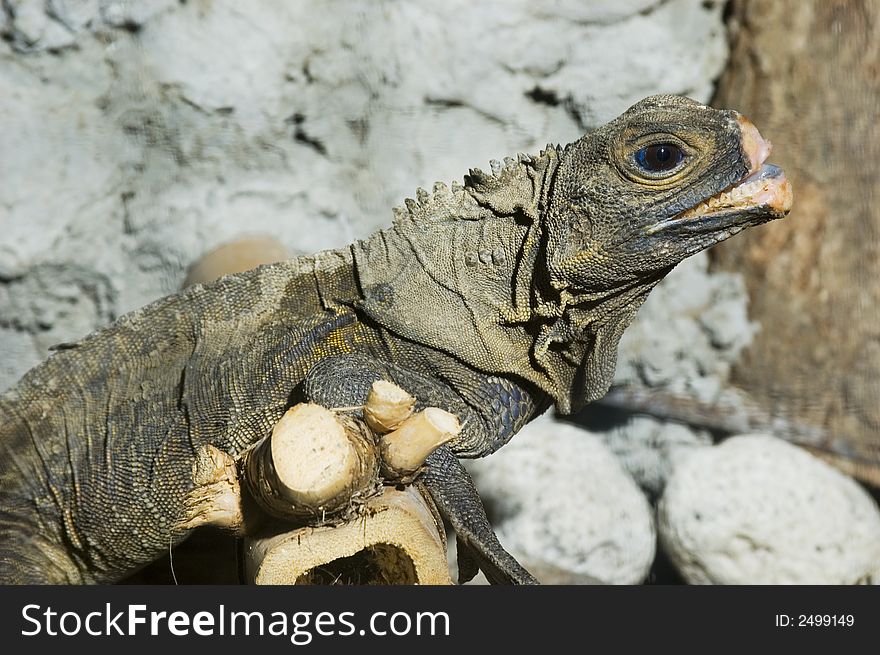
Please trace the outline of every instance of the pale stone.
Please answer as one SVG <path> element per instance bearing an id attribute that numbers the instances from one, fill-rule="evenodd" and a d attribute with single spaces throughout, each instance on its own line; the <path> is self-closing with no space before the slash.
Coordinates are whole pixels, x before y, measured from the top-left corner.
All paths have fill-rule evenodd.
<path id="1" fill-rule="evenodd" d="M 873 583 L 880 581 L 880 512 L 875 501 L 857 483 L 796 446 L 767 435 L 750 435 L 730 438 L 717 447 L 695 450 L 675 468 L 659 505 L 659 531 L 662 546 L 687 582 L 709 584 L 840 584 Z"/>
<path id="2" fill-rule="evenodd" d="M 655 554 L 655 531 L 652 511 L 645 497 L 601 439 L 578 427 L 544 417 L 533 422 L 503 449 L 489 458 L 467 462 L 479 490 L 489 506 L 497 533 L 503 545 L 524 562 L 533 562 L 612 584 L 638 584 L 646 578 Z"/>

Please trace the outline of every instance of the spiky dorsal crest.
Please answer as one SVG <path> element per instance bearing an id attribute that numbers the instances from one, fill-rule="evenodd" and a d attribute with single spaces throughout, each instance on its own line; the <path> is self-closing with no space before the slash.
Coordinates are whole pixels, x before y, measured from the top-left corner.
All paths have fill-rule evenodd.
<path id="1" fill-rule="evenodd" d="M 536 217 L 546 171 L 559 161 L 560 146 L 548 145 L 537 157 L 519 153 L 516 159 L 508 157 L 501 161 L 491 159 L 488 173 L 477 168 L 471 169 L 464 179 L 464 184 L 453 181 L 451 188 L 441 182 L 434 183 L 431 193 L 422 188 L 417 189 L 415 198 L 405 198 L 404 207 L 394 207 L 394 224 L 463 220 L 480 220 L 513 214 L 524 210 L 527 215 Z"/>

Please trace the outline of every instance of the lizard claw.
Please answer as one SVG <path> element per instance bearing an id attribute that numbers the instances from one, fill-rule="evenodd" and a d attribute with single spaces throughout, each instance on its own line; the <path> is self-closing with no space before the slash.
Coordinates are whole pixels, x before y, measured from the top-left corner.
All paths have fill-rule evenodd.
<path id="1" fill-rule="evenodd" d="M 541 583 L 522 566 L 494 539 L 494 544 L 480 544 L 476 546 L 469 545 L 462 538 L 457 538 L 458 576 L 458 583 L 462 584 L 470 580 L 481 570 L 490 584 L 536 585 Z"/>
<path id="2" fill-rule="evenodd" d="M 476 553 L 474 553 L 463 539 L 456 537 L 456 543 L 458 574 L 458 583 L 463 584 L 473 579 L 479 573 L 480 569 Z"/>

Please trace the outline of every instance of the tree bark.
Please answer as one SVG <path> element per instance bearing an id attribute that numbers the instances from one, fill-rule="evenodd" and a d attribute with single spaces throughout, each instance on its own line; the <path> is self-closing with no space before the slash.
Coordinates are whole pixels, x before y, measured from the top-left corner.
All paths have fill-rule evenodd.
<path id="1" fill-rule="evenodd" d="M 880 472 L 880 223 L 877 193 L 880 168 L 880 139 L 877 110 L 880 99 L 880 3 L 857 0 L 803 2 L 799 0 L 732 0 L 728 14 L 732 45 L 730 64 L 719 82 L 714 106 L 734 108 L 748 116 L 775 145 L 770 160 L 782 166 L 794 186 L 795 204 L 789 219 L 753 230 L 713 250 L 715 266 L 745 273 L 751 299 L 750 314 L 762 327 L 734 372 L 734 380 L 770 412 L 820 427 L 825 435 L 816 447 L 852 471 Z"/>

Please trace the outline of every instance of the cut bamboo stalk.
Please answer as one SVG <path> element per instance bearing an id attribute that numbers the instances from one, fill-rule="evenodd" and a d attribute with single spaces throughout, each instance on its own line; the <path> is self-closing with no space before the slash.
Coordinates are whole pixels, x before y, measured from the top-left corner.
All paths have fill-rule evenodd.
<path id="1" fill-rule="evenodd" d="M 390 478 L 410 476 L 419 470 L 432 452 L 458 435 L 462 428 L 456 416 L 438 408 L 430 407 L 407 418 L 396 430 L 380 437 L 379 447 L 383 465 L 383 472 Z"/>
<path id="2" fill-rule="evenodd" d="M 364 409 L 364 418 L 368 426 L 378 434 L 385 434 L 395 429 L 412 414 L 415 398 L 395 384 L 382 380 L 373 383 L 367 398 Z"/>
<path id="3" fill-rule="evenodd" d="M 380 469 L 386 480 L 399 484 L 411 483 L 431 452 L 457 435 L 461 428 L 456 416 L 433 407 L 411 415 L 414 399 L 398 387 L 386 382 L 376 382 L 365 407 L 381 431 L 397 424 L 396 429 L 380 437 L 378 443 L 364 422 L 313 404 L 300 404 L 288 411 L 276 424 L 271 435 L 261 440 L 236 458 L 210 445 L 200 448 L 193 466 L 193 488 L 185 499 L 183 516 L 175 527 L 185 531 L 208 523 L 243 534 L 252 532 L 260 526 L 265 514 L 299 524 L 330 519 L 339 522 L 351 517 L 357 507 L 381 489 Z"/>
<path id="4" fill-rule="evenodd" d="M 373 438 L 361 423 L 314 404 L 300 404 L 289 410 L 276 424 L 272 434 L 244 454 L 241 469 L 246 487 L 257 503 L 272 516 L 294 520 L 330 514 L 350 504 L 353 499 L 373 492 L 378 484 L 378 463 Z"/>
<path id="5" fill-rule="evenodd" d="M 205 445 L 198 450 L 192 469 L 192 478 L 195 486 L 187 495 L 184 501 L 184 515 L 174 527 L 179 530 L 185 530 L 209 524 L 237 532 L 243 531 L 245 522 L 241 491 L 237 471 L 236 461 L 232 456 L 211 445 Z"/>
<path id="6" fill-rule="evenodd" d="M 263 584 L 451 584 L 446 556 L 445 537 L 428 500 L 413 485 L 401 490 L 386 486 L 382 494 L 366 500 L 363 515 L 336 526 L 306 527 L 288 531 L 280 526 L 257 537 L 244 539 L 244 569 L 247 582 Z"/>

